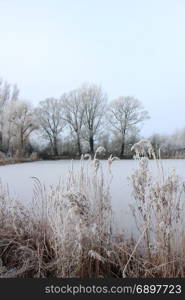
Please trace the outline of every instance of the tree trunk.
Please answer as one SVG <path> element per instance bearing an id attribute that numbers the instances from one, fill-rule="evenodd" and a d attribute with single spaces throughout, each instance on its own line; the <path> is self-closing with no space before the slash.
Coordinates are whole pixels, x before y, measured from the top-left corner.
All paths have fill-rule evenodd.
<path id="1" fill-rule="evenodd" d="M 78 153 L 80 157 L 82 153 L 81 148 L 80 137 L 78 133 L 77 136 L 77 141 Z"/>
<path id="2" fill-rule="evenodd" d="M 93 156 L 94 152 L 94 140 L 92 136 L 89 138 L 89 139 L 90 152 Z"/>
<path id="3" fill-rule="evenodd" d="M 55 137 L 54 136 L 53 147 L 53 152 L 54 156 L 58 156 L 57 142 L 57 138 Z"/>
<path id="4" fill-rule="evenodd" d="M 121 149 L 120 153 L 120 157 L 123 158 L 124 157 L 125 145 L 125 141 L 122 140 Z"/>
<path id="5" fill-rule="evenodd" d="M 24 153 L 24 141 L 23 134 L 21 131 L 20 136 L 20 138 L 18 150 L 18 157 L 21 158 L 23 157 Z"/>
<path id="6" fill-rule="evenodd" d="M 123 158 L 125 153 L 125 130 L 124 130 L 122 138 L 122 142 L 121 146 L 120 157 Z"/>
<path id="7" fill-rule="evenodd" d="M 1 150 L 2 147 L 2 132 L 0 132 L 0 152 L 2 149 Z"/>

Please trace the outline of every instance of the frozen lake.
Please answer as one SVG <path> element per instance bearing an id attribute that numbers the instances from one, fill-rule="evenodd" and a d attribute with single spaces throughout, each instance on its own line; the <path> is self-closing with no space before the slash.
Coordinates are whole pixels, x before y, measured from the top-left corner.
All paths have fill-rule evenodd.
<path id="1" fill-rule="evenodd" d="M 61 180 L 65 179 L 71 166 L 71 160 L 59 160 L 55 161 L 43 161 L 28 163 L 24 163 L 12 165 L 0 166 L 0 179 L 3 184 L 8 184 L 10 193 L 12 195 L 24 202 L 31 200 L 33 195 L 33 180 L 31 177 L 36 177 L 43 183 L 47 185 L 56 184 Z M 133 172 L 138 165 L 138 161 L 130 160 L 121 160 L 119 161 L 114 161 L 112 165 L 112 170 L 113 178 L 111 186 L 112 204 L 115 215 L 115 219 L 116 223 L 123 226 L 123 228 L 134 226 L 133 222 L 133 218 L 130 211 L 129 204 L 133 203 L 131 187 L 129 183 L 128 178 Z M 163 160 L 163 164 L 165 173 L 175 168 L 178 175 L 182 176 L 185 180 L 185 160 Z M 108 174 L 107 160 L 101 161 L 105 174 Z M 74 170 L 78 169 L 79 161 L 75 160 L 73 162 Z M 154 161 L 150 161 L 151 168 L 155 173 Z"/>

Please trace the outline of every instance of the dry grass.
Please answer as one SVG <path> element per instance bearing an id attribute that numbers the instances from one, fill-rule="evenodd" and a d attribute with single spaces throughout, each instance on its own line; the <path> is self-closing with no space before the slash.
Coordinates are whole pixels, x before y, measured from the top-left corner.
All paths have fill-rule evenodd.
<path id="1" fill-rule="evenodd" d="M 184 199 L 184 185 L 180 178 L 174 174 L 165 177 L 159 160 L 155 157 L 149 144 L 145 143 L 144 147 L 145 153 L 139 149 L 142 145 L 137 146 L 137 159 L 139 159 L 139 168 L 132 174 L 131 181 L 136 206 L 131 208 L 136 221 L 141 232 L 137 240 L 132 239 L 122 235 L 116 236 L 112 229 L 112 216 L 110 188 L 112 178 L 111 165 L 116 158 L 110 157 L 108 164 L 108 169 L 109 178 L 105 181 L 102 167 L 97 157 L 103 151 L 102 147 L 98 148 L 94 158 L 87 156 L 82 156 L 79 171 L 75 172 L 72 166 L 66 181 L 55 186 L 45 187 L 35 177 L 34 198 L 30 206 L 25 207 L 10 197 L 8 191 L 1 186 L 0 197 L 0 277 L 62 277 L 181 277 L 185 277 L 185 258 L 184 211 L 183 203 Z M 147 152 L 155 158 L 159 177 L 155 181 L 150 172 L 147 158 L 140 157 L 141 151 L 146 157 Z"/>
<path id="2" fill-rule="evenodd" d="M 135 199 L 135 204 L 132 208 L 133 215 L 135 218 L 138 229 L 141 233 L 145 227 L 146 229 L 142 243 L 143 249 L 143 256 L 147 257 L 148 261 L 156 266 L 161 265 L 162 267 L 162 277 L 184 277 L 185 273 L 185 254 L 184 249 L 185 243 L 185 216 L 184 212 L 185 198 L 185 184 L 181 178 L 177 176 L 174 169 L 171 173 L 165 174 L 160 157 L 157 158 L 152 148 L 150 143 L 143 142 L 140 151 L 136 152 L 139 163 L 139 168 L 131 175 L 131 182 L 133 189 L 133 195 Z M 156 176 L 152 175 L 147 154 L 153 158 L 156 166 Z"/>
<path id="3" fill-rule="evenodd" d="M 29 158 L 21 157 L 23 158 L 15 157 L 9 157 L 11 158 L 6 157 L 5 159 L 0 159 L 0 166 L 6 165 L 13 164 L 23 163 L 36 161 L 41 160 L 37 158 L 33 156 L 34 157 L 27 157 Z"/>

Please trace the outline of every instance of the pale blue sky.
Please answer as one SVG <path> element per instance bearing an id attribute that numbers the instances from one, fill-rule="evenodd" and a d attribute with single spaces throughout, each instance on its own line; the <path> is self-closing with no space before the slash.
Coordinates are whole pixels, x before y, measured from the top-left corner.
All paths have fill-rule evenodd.
<path id="1" fill-rule="evenodd" d="M 185 0 L 38 0 L 26 1 L 20 0 L 0 0 L 0 76 L 12 83 L 16 82 L 20 88 L 22 98 L 30 100 L 34 104 L 43 99 L 50 96 L 58 97 L 63 93 L 79 86 L 84 82 L 90 82 L 100 84 L 107 93 L 110 100 L 122 95 L 127 96 L 133 96 L 139 99 L 150 113 L 151 118 L 142 129 L 142 133 L 146 135 L 156 132 L 169 133 L 175 129 L 185 127 Z"/>

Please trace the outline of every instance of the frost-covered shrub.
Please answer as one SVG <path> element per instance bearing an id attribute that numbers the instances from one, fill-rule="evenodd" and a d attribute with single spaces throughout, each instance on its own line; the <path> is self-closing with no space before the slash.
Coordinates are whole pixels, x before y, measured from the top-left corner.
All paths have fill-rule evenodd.
<path id="1" fill-rule="evenodd" d="M 156 264 L 167 264 L 170 269 L 171 265 L 168 263 L 175 258 L 178 260 L 184 259 L 183 249 L 184 239 L 184 224 L 185 217 L 184 213 L 185 195 L 185 184 L 181 178 L 177 176 L 175 170 L 165 175 L 162 163 L 160 159 L 156 159 L 156 157 L 150 143 L 145 143 L 145 152 L 136 145 L 133 148 L 136 152 L 139 161 L 139 165 L 130 178 L 133 190 L 133 196 L 135 200 L 135 205 L 132 206 L 132 211 L 136 221 L 137 226 L 141 233 L 145 230 L 144 240 L 145 242 L 143 250 L 148 254 L 148 259 L 151 263 L 156 260 Z M 156 176 L 152 175 L 149 159 L 145 156 L 148 152 L 153 154 L 156 165 Z"/>

